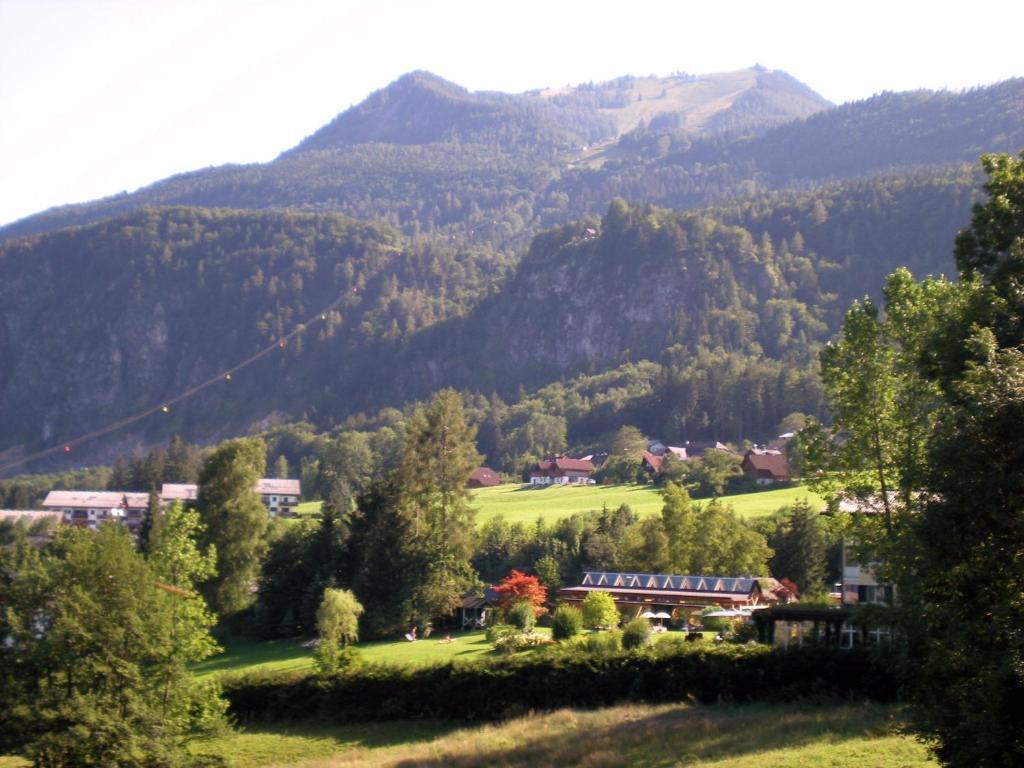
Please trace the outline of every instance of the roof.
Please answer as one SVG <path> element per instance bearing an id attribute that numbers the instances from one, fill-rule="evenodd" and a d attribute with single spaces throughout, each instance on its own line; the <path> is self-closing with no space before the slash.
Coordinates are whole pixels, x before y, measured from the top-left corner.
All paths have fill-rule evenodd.
<path id="1" fill-rule="evenodd" d="M 186 501 L 196 501 L 198 486 L 194 484 L 164 483 L 161 489 L 161 499 L 164 501 L 171 501 L 175 500 Z"/>
<path id="2" fill-rule="evenodd" d="M 683 447 L 673 446 L 668 446 L 667 451 L 674 455 L 677 459 L 684 460 L 688 458 L 687 448 Z"/>
<path id="3" fill-rule="evenodd" d="M 296 479 L 261 478 L 256 482 L 255 491 L 260 494 L 269 494 L 301 496 L 300 480 Z"/>
<path id="4" fill-rule="evenodd" d="M 574 459 L 563 457 L 547 458 L 539 462 L 532 471 L 537 472 L 568 471 L 573 471 L 592 472 L 595 468 L 591 461 L 584 459 Z"/>
<path id="5" fill-rule="evenodd" d="M 663 456 L 654 454 L 648 451 L 644 451 L 642 454 L 642 461 L 648 465 L 653 472 L 660 472 Z"/>
<path id="6" fill-rule="evenodd" d="M 481 466 L 473 470 L 470 474 L 468 480 L 471 482 L 475 482 L 481 485 L 495 485 L 500 484 L 501 480 L 499 475 L 492 469 Z"/>
<path id="7" fill-rule="evenodd" d="M 771 451 L 763 452 L 751 450 L 744 456 L 744 463 L 759 474 L 767 474 L 777 478 L 790 478 L 790 472 L 785 454 Z"/>
<path id="8" fill-rule="evenodd" d="M 13 520 L 24 519 L 27 521 L 33 521 L 46 518 L 59 519 L 60 514 L 52 510 L 44 510 L 4 509 L 0 509 L 0 520 Z"/>
<path id="9" fill-rule="evenodd" d="M 126 499 L 129 508 L 147 508 L 149 503 L 149 493 L 113 491 L 79 491 L 55 490 L 49 492 L 42 505 L 47 508 L 90 508 L 111 509 L 121 507 Z"/>
<path id="10" fill-rule="evenodd" d="M 674 592 L 750 594 L 758 580 L 750 577 L 728 577 L 708 575 L 678 575 L 589 571 L 584 573 L 580 586 L 650 590 L 669 593 Z"/>

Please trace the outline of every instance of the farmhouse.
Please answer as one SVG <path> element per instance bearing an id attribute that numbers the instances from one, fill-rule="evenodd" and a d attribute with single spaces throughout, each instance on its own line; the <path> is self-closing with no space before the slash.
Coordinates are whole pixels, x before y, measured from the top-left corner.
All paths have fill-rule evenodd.
<path id="1" fill-rule="evenodd" d="M 93 529 L 105 520 L 113 520 L 124 524 L 134 532 L 140 527 L 149 503 L 149 494 L 145 493 L 114 491 L 77 491 L 55 490 L 48 493 L 42 505 L 45 510 L 59 513 L 63 523 Z"/>
<path id="2" fill-rule="evenodd" d="M 774 450 L 752 449 L 746 452 L 741 464 L 741 470 L 759 485 L 768 485 L 776 483 L 787 482 L 791 479 L 787 458 L 781 451 Z"/>
<path id="3" fill-rule="evenodd" d="M 587 484 L 591 475 L 594 471 L 594 465 L 590 460 L 572 459 L 559 456 L 544 459 L 536 464 L 529 474 L 531 485 L 549 485 L 553 484 L 570 485 Z"/>
<path id="4" fill-rule="evenodd" d="M 764 578 L 653 574 L 587 571 L 579 586 L 565 587 L 558 591 L 559 597 L 567 603 L 580 603 L 590 591 L 602 591 L 610 594 L 620 611 L 638 616 L 646 610 L 665 611 L 679 620 L 710 605 L 727 609 L 735 609 L 765 606 L 779 602 L 781 598 L 780 585 L 774 578 Z"/>

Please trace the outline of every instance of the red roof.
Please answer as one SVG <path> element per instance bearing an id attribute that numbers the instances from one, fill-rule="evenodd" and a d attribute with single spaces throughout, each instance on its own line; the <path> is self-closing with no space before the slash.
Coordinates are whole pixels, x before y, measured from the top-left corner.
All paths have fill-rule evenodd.
<path id="1" fill-rule="evenodd" d="M 478 467 L 471 472 L 469 476 L 467 485 L 474 486 L 492 486 L 500 484 L 501 480 L 500 477 L 494 470 L 487 467 Z"/>
<path id="2" fill-rule="evenodd" d="M 648 451 L 643 451 L 642 458 L 653 472 L 660 472 L 663 457 L 654 454 Z"/>

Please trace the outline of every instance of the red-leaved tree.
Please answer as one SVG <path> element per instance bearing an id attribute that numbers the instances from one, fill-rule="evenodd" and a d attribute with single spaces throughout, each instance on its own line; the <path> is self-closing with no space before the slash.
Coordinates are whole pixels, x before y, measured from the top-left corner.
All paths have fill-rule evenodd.
<path id="1" fill-rule="evenodd" d="M 502 610 L 506 610 L 509 606 L 516 602 L 523 601 L 533 605 L 535 612 L 539 613 L 543 611 L 543 606 L 547 597 L 546 587 L 541 584 L 536 576 L 528 575 L 514 569 L 493 589 L 499 594 L 499 605 Z"/>

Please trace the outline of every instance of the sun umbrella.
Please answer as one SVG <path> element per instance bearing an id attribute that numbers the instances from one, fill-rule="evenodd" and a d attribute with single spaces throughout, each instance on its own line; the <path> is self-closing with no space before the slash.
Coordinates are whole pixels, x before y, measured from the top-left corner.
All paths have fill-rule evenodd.
<path id="1" fill-rule="evenodd" d="M 655 618 L 656 614 L 650 610 L 647 610 L 641 614 L 641 617 L 649 619 L 651 618 Z"/>

